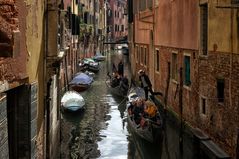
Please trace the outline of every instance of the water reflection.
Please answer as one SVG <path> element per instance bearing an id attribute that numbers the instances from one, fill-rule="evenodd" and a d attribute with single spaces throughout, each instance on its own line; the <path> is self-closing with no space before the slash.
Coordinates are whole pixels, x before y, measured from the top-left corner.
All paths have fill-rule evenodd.
<path id="1" fill-rule="evenodd" d="M 127 146 L 128 142 L 127 138 L 128 132 L 123 123 L 123 116 L 122 115 L 125 109 L 125 99 L 121 97 L 122 101 L 120 103 L 115 101 L 113 97 L 108 96 L 108 101 L 107 101 L 110 106 L 109 114 L 112 118 L 106 123 L 108 124 L 107 128 L 100 131 L 100 136 L 105 136 L 98 144 L 101 155 L 100 158 L 103 159 L 108 159 L 106 158 L 113 159 L 111 158 L 118 159 L 122 159 L 127 158 L 128 148 Z M 121 113 L 119 110 L 121 107 Z"/>

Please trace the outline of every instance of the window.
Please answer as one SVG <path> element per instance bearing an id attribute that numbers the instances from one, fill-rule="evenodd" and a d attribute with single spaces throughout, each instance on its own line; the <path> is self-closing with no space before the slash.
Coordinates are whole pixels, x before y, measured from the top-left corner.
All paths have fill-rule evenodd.
<path id="1" fill-rule="evenodd" d="M 117 25 L 115 23 L 115 33 L 117 30 Z"/>
<path id="2" fill-rule="evenodd" d="M 138 46 L 136 46 L 135 53 L 135 58 L 137 64 L 138 61 Z"/>
<path id="3" fill-rule="evenodd" d="M 159 50 L 156 50 L 156 71 L 159 72 L 159 68 L 160 66 L 159 61 L 160 63 L 159 58 Z"/>
<path id="4" fill-rule="evenodd" d="M 178 70 L 177 66 L 178 68 L 177 59 L 177 54 L 176 53 L 172 53 L 172 65 L 171 78 L 175 80 L 177 80 L 177 68 Z"/>
<path id="5" fill-rule="evenodd" d="M 144 49 L 141 45 L 141 49 L 140 56 L 141 54 L 140 63 L 143 64 L 144 54 Z"/>
<path id="6" fill-rule="evenodd" d="M 147 63 L 147 48 L 145 46 L 144 51 L 144 64 L 146 67 Z"/>
<path id="7" fill-rule="evenodd" d="M 224 79 L 217 79 L 217 95 L 218 101 L 219 103 L 223 103 L 224 101 L 224 91 L 225 83 Z"/>
<path id="8" fill-rule="evenodd" d="M 200 33 L 201 31 L 200 36 L 201 36 L 200 38 L 200 42 L 202 55 L 207 55 L 208 47 L 208 4 L 204 4 L 200 6 L 200 16 L 201 14 L 200 23 Z"/>
<path id="9" fill-rule="evenodd" d="M 142 11 L 146 10 L 146 5 L 147 7 L 146 2 L 146 0 L 142 0 L 140 1 L 139 2 L 139 10 Z"/>
<path id="10" fill-rule="evenodd" d="M 140 49 L 141 48 L 137 47 L 137 60 L 139 64 L 140 62 Z"/>
<path id="11" fill-rule="evenodd" d="M 201 108 L 201 112 L 202 114 L 206 114 L 206 99 L 203 97 L 201 97 L 200 102 Z"/>
<path id="12" fill-rule="evenodd" d="M 184 56 L 184 83 L 186 86 L 190 86 L 191 85 L 190 70 L 190 56 Z"/>
<path id="13" fill-rule="evenodd" d="M 120 26 L 122 27 L 122 30 L 120 31 L 124 32 L 124 25 Z"/>

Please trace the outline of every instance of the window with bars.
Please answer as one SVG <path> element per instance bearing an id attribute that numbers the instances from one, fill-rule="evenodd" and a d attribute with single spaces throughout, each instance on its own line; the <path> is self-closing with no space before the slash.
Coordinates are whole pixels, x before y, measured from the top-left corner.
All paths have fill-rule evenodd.
<path id="1" fill-rule="evenodd" d="M 177 54 L 176 53 L 172 53 L 172 65 L 171 78 L 175 80 L 177 80 L 177 71 L 178 67 Z"/>
<path id="2" fill-rule="evenodd" d="M 190 86 L 191 85 L 190 70 L 190 56 L 186 56 L 188 55 L 184 56 L 184 83 L 186 86 Z"/>
<path id="3" fill-rule="evenodd" d="M 207 3 L 205 4 L 200 5 L 200 17 L 201 15 L 200 22 L 200 28 L 201 32 L 200 34 L 201 38 L 200 36 L 201 49 L 202 55 L 207 55 L 208 53 L 208 5 Z"/>
<path id="4" fill-rule="evenodd" d="M 159 54 L 159 50 L 156 50 L 156 71 L 159 72 L 160 63 Z"/>

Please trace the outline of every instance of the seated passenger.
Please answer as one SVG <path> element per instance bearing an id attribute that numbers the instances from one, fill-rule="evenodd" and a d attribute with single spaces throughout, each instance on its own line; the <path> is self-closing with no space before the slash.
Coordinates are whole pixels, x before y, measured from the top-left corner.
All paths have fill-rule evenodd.
<path id="1" fill-rule="evenodd" d="M 146 101 L 145 103 L 145 107 L 144 112 L 149 116 L 147 117 L 151 118 L 155 117 L 157 112 L 157 108 L 154 103 L 150 101 Z"/>
<path id="2" fill-rule="evenodd" d="M 134 120 L 137 125 L 140 124 L 141 119 L 144 112 L 144 103 L 142 99 L 138 99 L 135 107 L 133 108 Z"/>

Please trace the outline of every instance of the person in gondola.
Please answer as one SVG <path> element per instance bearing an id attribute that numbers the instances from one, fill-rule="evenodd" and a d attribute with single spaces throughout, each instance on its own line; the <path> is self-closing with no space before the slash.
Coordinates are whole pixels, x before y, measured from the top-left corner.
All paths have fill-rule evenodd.
<path id="1" fill-rule="evenodd" d="M 120 62 L 118 64 L 118 71 L 119 75 L 123 77 L 124 75 L 124 65 L 121 59 Z"/>
<path id="2" fill-rule="evenodd" d="M 120 84 L 121 78 L 118 74 L 117 72 L 113 72 L 113 74 L 111 80 L 111 87 L 113 87 L 113 88 L 118 86 Z"/>
<path id="3" fill-rule="evenodd" d="M 121 88 L 122 88 L 126 93 L 129 87 L 129 82 L 127 77 L 125 74 L 125 76 L 121 78 L 120 87 Z"/>
<path id="4" fill-rule="evenodd" d="M 150 92 L 152 96 L 153 94 L 154 96 L 154 93 L 152 89 L 152 85 L 150 80 L 148 76 L 146 74 L 144 70 L 139 70 L 138 75 L 139 73 L 139 80 L 141 84 L 141 86 L 144 90 L 145 94 L 145 100 L 148 100 L 148 92 Z"/>
<path id="5" fill-rule="evenodd" d="M 134 120 L 137 125 L 139 125 L 143 115 L 144 111 L 144 100 L 142 99 L 137 99 L 136 105 L 133 107 Z"/>

